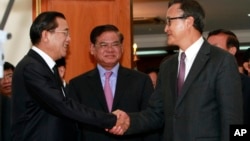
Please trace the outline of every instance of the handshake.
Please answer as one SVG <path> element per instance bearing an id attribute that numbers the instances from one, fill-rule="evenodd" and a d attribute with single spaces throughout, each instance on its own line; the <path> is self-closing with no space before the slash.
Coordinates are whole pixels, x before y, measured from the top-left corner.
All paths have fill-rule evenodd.
<path id="1" fill-rule="evenodd" d="M 108 132 L 116 135 L 122 135 L 126 132 L 130 125 L 130 119 L 126 112 L 119 110 L 115 110 L 117 111 L 111 112 L 117 116 L 117 118 L 116 125 L 111 129 L 104 129 Z"/>

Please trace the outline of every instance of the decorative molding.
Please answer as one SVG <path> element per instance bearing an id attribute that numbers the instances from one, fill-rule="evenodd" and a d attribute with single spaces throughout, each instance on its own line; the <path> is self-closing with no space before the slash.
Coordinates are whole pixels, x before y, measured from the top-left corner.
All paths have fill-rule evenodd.
<path id="1" fill-rule="evenodd" d="M 36 0 L 36 13 L 35 13 L 37 17 L 41 12 L 41 0 Z"/>

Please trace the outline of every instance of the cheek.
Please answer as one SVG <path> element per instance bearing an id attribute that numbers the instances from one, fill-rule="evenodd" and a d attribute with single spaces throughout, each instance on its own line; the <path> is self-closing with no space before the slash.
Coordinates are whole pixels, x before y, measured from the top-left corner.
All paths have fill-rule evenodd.
<path id="1" fill-rule="evenodd" d="M 99 50 L 96 50 L 92 52 L 94 57 L 97 58 L 102 58 L 103 54 L 103 52 Z"/>
<path id="2" fill-rule="evenodd" d="M 121 50 L 119 53 L 117 53 L 119 57 L 120 59 L 123 53 Z"/>
<path id="3" fill-rule="evenodd" d="M 178 33 L 177 34 L 181 33 L 184 29 L 184 28 L 182 24 L 176 24 L 176 26 L 174 28 L 174 32 Z"/>
<path id="4" fill-rule="evenodd" d="M 123 48 L 119 48 L 121 49 L 117 49 L 116 52 L 118 54 L 122 54 L 123 52 Z"/>

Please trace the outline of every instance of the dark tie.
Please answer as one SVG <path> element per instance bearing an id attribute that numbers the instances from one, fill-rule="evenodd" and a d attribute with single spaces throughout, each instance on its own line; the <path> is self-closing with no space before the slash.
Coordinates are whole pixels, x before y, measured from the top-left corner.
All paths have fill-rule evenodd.
<path id="1" fill-rule="evenodd" d="M 112 111 L 113 97 L 111 87 L 109 82 L 110 78 L 110 77 L 112 74 L 112 72 L 106 72 L 105 74 L 105 78 L 104 91 L 106 99 L 106 100 L 108 107 L 110 113 Z"/>
<path id="2" fill-rule="evenodd" d="M 64 85 L 63 87 L 63 82 L 59 74 L 57 65 L 56 64 L 53 68 L 54 73 L 56 80 L 62 91 L 64 96 L 67 96 L 65 94 Z"/>
<path id="3" fill-rule="evenodd" d="M 185 60 L 186 56 L 184 52 L 182 52 L 181 55 L 179 68 L 178 81 L 178 86 L 177 90 L 178 96 L 180 95 L 182 87 L 184 83 L 185 73 Z"/>

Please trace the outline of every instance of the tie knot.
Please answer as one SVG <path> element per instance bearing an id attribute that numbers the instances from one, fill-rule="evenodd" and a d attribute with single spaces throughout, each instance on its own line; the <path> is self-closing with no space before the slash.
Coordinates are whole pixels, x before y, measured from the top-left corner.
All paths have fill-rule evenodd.
<path id="1" fill-rule="evenodd" d="M 112 72 L 110 70 L 109 72 L 105 72 L 105 78 L 108 79 L 109 79 L 112 74 Z"/>
<path id="2" fill-rule="evenodd" d="M 185 60 L 186 57 L 185 52 L 182 52 L 181 55 L 181 60 Z"/>

